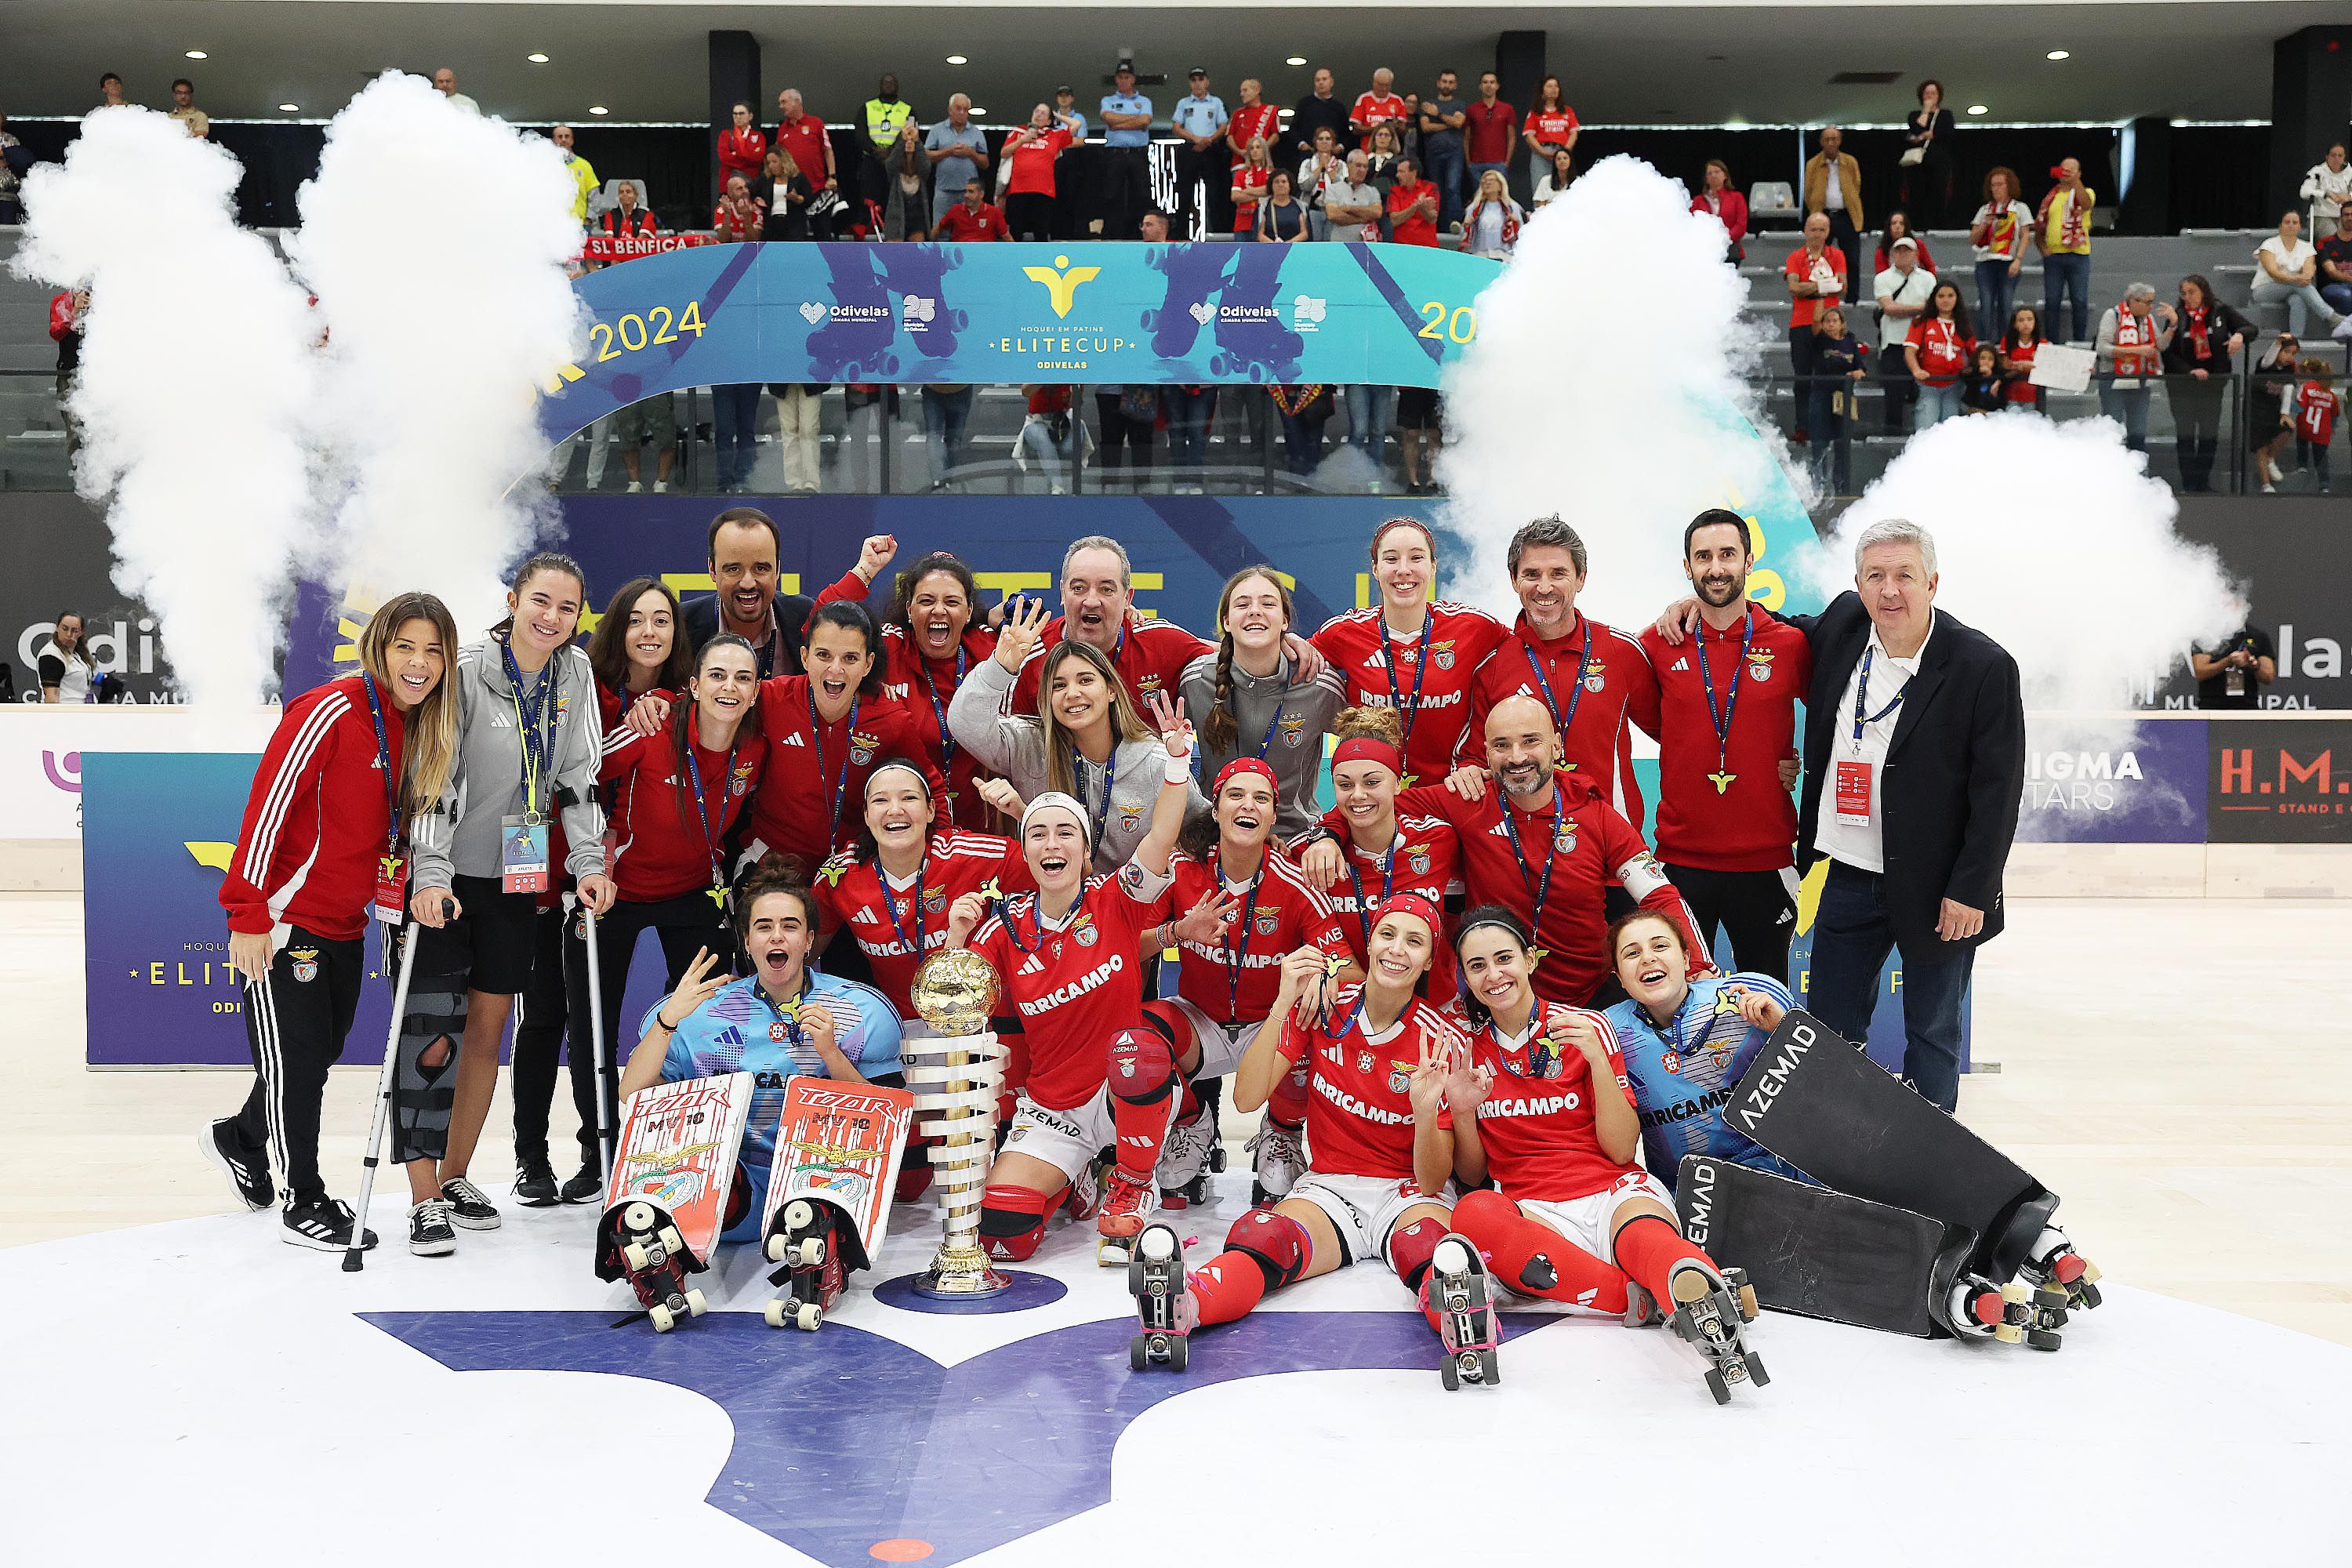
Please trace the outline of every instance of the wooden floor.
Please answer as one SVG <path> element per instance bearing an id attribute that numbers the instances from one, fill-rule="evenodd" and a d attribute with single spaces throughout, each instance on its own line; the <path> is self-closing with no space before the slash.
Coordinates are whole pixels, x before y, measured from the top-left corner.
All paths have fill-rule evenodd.
<path id="1" fill-rule="evenodd" d="M 1963 1083 L 1962 1117 L 2064 1197 L 2061 1219 L 2108 1277 L 2352 1345 L 2352 1022 L 2338 995 L 2352 950 L 2352 900 L 2028 900 L 2011 903 L 2008 932 L 1987 948 L 1978 968 L 1975 1050 L 1983 1070 Z M 90 1072 L 82 1068 L 83 965 L 79 894 L 0 894 L 0 1016 L 14 1021 L 11 1048 L 0 1053 L 0 1103 L 11 1108 L 11 1129 L 0 1141 L 0 1247 L 232 1208 L 220 1177 L 195 1152 L 196 1128 L 236 1106 L 247 1088 L 241 1073 Z M 373 1069 L 339 1069 L 330 1087 L 322 1163 L 340 1196 L 355 1184 Z M 504 1082 L 475 1174 L 501 1183 L 511 1170 Z"/>

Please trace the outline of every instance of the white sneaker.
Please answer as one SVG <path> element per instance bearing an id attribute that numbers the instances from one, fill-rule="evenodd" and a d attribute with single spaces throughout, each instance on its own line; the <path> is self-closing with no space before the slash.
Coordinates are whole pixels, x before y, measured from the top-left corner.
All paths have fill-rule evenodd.
<path id="1" fill-rule="evenodd" d="M 643 487 L 639 480 L 633 479 L 627 482 L 625 493 L 635 494 L 642 492 Z"/>
<path id="2" fill-rule="evenodd" d="M 658 480 L 655 483 L 654 489 L 655 493 L 667 493 L 669 489 L 669 482 L 666 480 Z"/>
<path id="3" fill-rule="evenodd" d="M 2333 339 L 2352 341 L 2352 315 L 2346 315 L 2338 318 L 2331 330 L 2330 334 Z"/>
<path id="4" fill-rule="evenodd" d="M 2275 494 L 2276 490 L 2273 483 L 2265 482 L 2260 487 L 2260 493 L 2266 494 Z"/>

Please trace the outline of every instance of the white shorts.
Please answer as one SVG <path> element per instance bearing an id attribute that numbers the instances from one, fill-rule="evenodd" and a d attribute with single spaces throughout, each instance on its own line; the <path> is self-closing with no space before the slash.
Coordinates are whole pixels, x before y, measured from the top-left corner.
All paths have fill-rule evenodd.
<path id="1" fill-rule="evenodd" d="M 1646 1171 L 1635 1170 L 1620 1176 L 1608 1189 L 1572 1200 L 1557 1203 L 1518 1199 L 1522 1212 L 1571 1240 L 1586 1252 L 1613 1266 L 1613 1218 L 1618 1208 L 1630 1198 L 1648 1197 L 1663 1205 L 1671 1213 L 1675 1211 L 1674 1198 L 1655 1178 Z"/>
<path id="2" fill-rule="evenodd" d="M 1413 1206 L 1433 1203 L 1451 1207 L 1454 1194 L 1452 1183 L 1434 1199 L 1423 1192 L 1417 1181 L 1352 1175 L 1325 1175 L 1310 1171 L 1297 1181 L 1286 1196 L 1311 1202 L 1331 1220 L 1352 1262 L 1388 1258 L 1387 1243 L 1402 1215 Z"/>
<path id="3" fill-rule="evenodd" d="M 1045 1109 L 1033 1100 L 1024 1089 L 1017 1095 L 1013 1120 L 1002 1152 L 1018 1152 L 1048 1163 L 1072 1181 L 1105 1150 L 1116 1147 L 1117 1136 L 1112 1100 L 1107 1084 L 1079 1106 L 1065 1110 Z M 1172 1125 L 1181 1097 L 1171 1091 L 1165 1103 L 1166 1125 Z"/>
<path id="4" fill-rule="evenodd" d="M 1192 1028 L 1194 1042 L 1202 1055 L 1200 1066 L 1189 1077 L 1194 1079 L 1220 1078 L 1232 1073 L 1265 1025 L 1264 1021 L 1242 1024 L 1231 1027 L 1217 1023 L 1190 1001 L 1179 996 L 1160 999 L 1182 1015 Z"/>

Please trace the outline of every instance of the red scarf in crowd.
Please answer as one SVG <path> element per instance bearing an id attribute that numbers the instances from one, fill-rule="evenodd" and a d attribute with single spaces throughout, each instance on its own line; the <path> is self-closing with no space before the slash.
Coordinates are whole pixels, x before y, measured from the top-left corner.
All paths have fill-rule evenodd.
<path id="1" fill-rule="evenodd" d="M 2211 358 L 2208 325 L 2209 309 L 2202 306 L 2187 310 L 2186 318 L 2195 357 L 2200 360 Z"/>
<path id="2" fill-rule="evenodd" d="M 2154 343 L 2156 331 L 2152 317 L 2143 318 L 2134 313 L 2126 300 L 2116 306 L 2116 326 L 2115 342 L 2116 371 L 2120 374 L 2146 370 L 2147 355 L 2143 352 Z"/>
<path id="3" fill-rule="evenodd" d="M 2084 244 L 2086 239 L 2083 202 L 2078 199 L 2070 201 L 2065 217 L 2062 221 L 2059 244 L 2070 250 Z M 2037 227 L 2046 232 L 2048 210 L 2065 192 L 2066 186 L 2054 186 L 2042 199 L 2036 215 Z"/>

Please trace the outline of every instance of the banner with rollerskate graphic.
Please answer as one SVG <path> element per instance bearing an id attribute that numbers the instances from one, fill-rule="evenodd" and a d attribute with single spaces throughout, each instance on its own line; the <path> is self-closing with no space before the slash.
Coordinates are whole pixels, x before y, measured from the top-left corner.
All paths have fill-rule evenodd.
<path id="1" fill-rule="evenodd" d="M 886 1234 L 895 1180 L 904 1155 L 915 1106 L 914 1095 L 907 1090 L 870 1085 L 839 1084 L 822 1079 L 798 1075 L 788 1081 L 782 1103 L 762 1226 L 763 1234 L 774 1232 L 777 1213 L 793 1199 L 819 1198 L 839 1209 L 859 1238 L 861 1259 L 872 1257 Z"/>

